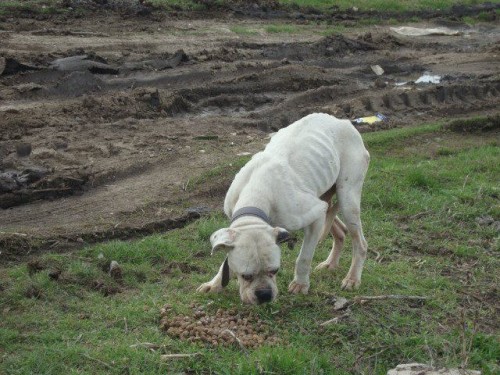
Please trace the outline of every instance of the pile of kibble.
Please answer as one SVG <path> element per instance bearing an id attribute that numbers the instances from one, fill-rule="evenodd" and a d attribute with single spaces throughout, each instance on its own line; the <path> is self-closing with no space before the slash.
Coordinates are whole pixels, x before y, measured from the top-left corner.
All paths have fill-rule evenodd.
<path id="1" fill-rule="evenodd" d="M 274 345 L 279 343 L 278 337 L 271 333 L 268 325 L 260 319 L 251 314 L 240 313 L 233 309 L 226 310 L 218 309 L 214 315 L 209 315 L 202 306 L 190 305 L 193 311 L 192 315 L 175 315 L 170 305 L 165 305 L 160 311 L 161 317 L 160 328 L 166 332 L 171 338 L 176 338 L 190 342 L 196 342 L 216 346 L 224 346 L 237 345 L 247 348 L 255 348 L 264 344 L 269 345 Z"/>

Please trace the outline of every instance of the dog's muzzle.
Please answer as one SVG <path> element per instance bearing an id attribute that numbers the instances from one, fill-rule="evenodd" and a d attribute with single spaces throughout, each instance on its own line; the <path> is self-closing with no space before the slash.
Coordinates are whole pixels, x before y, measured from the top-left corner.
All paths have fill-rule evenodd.
<path id="1" fill-rule="evenodd" d="M 264 303 L 272 301 L 273 295 L 272 289 L 268 288 L 265 289 L 260 289 L 255 291 L 255 296 L 256 296 L 259 303 Z"/>

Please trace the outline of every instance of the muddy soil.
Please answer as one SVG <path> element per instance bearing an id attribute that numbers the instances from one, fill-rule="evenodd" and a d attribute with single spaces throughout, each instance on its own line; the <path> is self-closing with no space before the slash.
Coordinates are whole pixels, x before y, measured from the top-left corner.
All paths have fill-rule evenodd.
<path id="1" fill-rule="evenodd" d="M 297 33 L 270 33 L 265 31 L 270 21 L 226 15 L 217 19 L 175 18 L 156 12 L 153 18 L 97 12 L 91 17 L 4 17 L 0 23 L 0 231 L 1 260 L 14 259 L 39 249 L 61 249 L 110 238 L 122 238 L 178 227 L 211 210 L 220 210 L 229 181 L 207 187 L 191 183 L 205 172 L 219 165 L 230 165 L 236 158 L 257 152 L 267 142 L 269 134 L 312 112 L 325 112 L 343 118 L 354 119 L 381 113 L 388 119 L 372 125 L 358 125 L 361 132 L 452 118 L 498 113 L 500 86 L 500 26 L 495 21 L 471 26 L 455 22 L 445 23 L 459 35 L 405 36 L 397 33 L 388 26 L 352 27 L 347 33 L 323 36 L 325 25 L 301 19 Z M 426 72 L 440 77 L 440 83 L 414 83 Z M 410 24 L 414 27 L 442 27 L 441 22 Z M 372 66 L 381 66 L 384 73 L 378 77 Z"/>

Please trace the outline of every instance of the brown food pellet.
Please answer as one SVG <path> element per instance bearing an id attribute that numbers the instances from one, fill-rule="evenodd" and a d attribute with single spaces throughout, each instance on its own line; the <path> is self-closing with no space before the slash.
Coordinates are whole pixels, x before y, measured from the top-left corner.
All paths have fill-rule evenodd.
<path id="1" fill-rule="evenodd" d="M 246 315 L 238 312 L 234 309 L 228 311 L 218 308 L 214 315 L 208 314 L 203 308 L 194 304 L 190 304 L 193 311 L 192 316 L 184 315 L 173 316 L 172 307 L 168 305 L 163 306 L 160 311 L 161 318 L 160 327 L 170 337 L 186 341 L 192 343 L 201 343 L 213 346 L 224 346 L 237 345 L 241 344 L 248 348 L 255 348 L 264 344 L 264 343 L 274 345 L 279 343 L 279 338 L 269 333 L 270 329 L 265 322 L 257 318 L 251 314 Z M 239 339 L 237 339 L 227 330 L 229 330 Z"/>

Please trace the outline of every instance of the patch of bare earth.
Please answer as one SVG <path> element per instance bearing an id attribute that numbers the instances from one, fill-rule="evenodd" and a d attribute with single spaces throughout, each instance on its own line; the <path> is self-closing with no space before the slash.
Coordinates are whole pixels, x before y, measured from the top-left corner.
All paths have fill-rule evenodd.
<path id="1" fill-rule="evenodd" d="M 294 34 L 270 34 L 263 32 L 267 21 L 230 18 L 177 20 L 164 16 L 149 18 L 96 15 L 92 18 L 35 20 L 30 18 L 8 19 L 1 26 L 0 74 L 0 243 L 3 259 L 14 259 L 40 249 L 61 249 L 111 238 L 122 238 L 178 227 L 212 209 L 220 209 L 228 182 L 224 180 L 217 186 L 189 185 L 196 177 L 218 165 L 228 165 L 241 155 L 255 153 L 263 147 L 269 134 L 312 112 L 323 112 L 350 119 L 382 113 L 389 119 L 374 126 L 360 125 L 361 132 L 457 117 L 498 113 L 499 81 L 498 60 L 500 27 L 492 24 L 471 28 L 464 25 L 454 25 L 463 32 L 458 36 L 408 37 L 396 34 L 385 26 L 325 37 L 311 31 Z M 415 80 L 426 71 L 442 77 L 439 84 L 416 84 Z M 257 33 L 238 33 L 231 31 L 234 25 L 255 29 Z M 379 64 L 385 73 L 378 77 L 371 68 Z"/>

